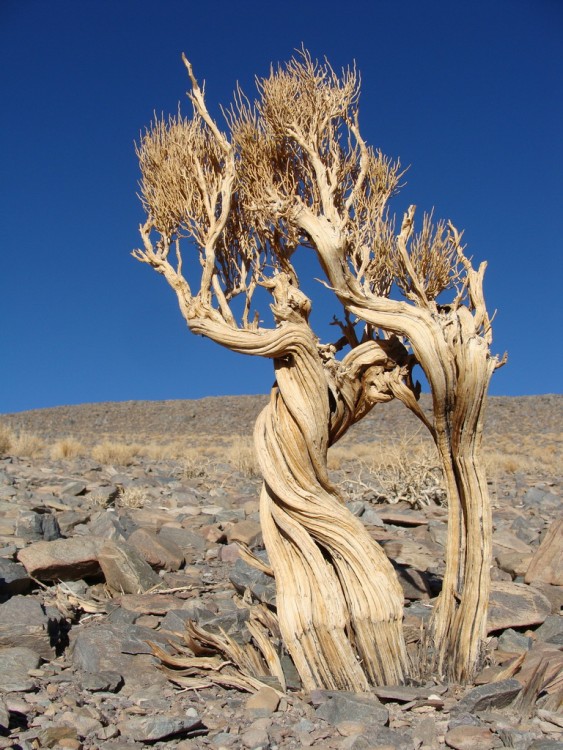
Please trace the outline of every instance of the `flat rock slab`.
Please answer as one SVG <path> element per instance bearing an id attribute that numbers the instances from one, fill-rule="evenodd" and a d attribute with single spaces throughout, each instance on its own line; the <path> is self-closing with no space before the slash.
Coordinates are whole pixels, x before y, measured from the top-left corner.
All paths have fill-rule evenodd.
<path id="1" fill-rule="evenodd" d="M 28 675 L 29 671 L 37 668 L 41 661 L 39 655 L 34 651 L 28 648 L 19 646 L 10 648 L 0 648 L 0 692 L 15 692 L 32 690 L 35 685 L 35 680 Z"/>
<path id="2" fill-rule="evenodd" d="M 184 563 L 184 554 L 181 548 L 173 541 L 148 529 L 137 529 L 127 538 L 127 543 L 138 551 L 149 565 L 156 570 L 178 571 Z"/>
<path id="3" fill-rule="evenodd" d="M 18 558 L 30 575 L 44 581 L 77 580 L 87 577 L 99 576 L 101 572 L 98 556 L 104 540 L 94 537 L 74 537 L 72 538 L 36 542 L 20 550 Z"/>
<path id="4" fill-rule="evenodd" d="M 197 717 L 175 718 L 164 716 L 139 716 L 118 723 L 117 726 L 122 737 L 126 739 L 130 739 L 143 742 L 154 742 L 165 739 L 185 735 L 196 730 L 202 726 L 201 720 Z"/>
<path id="5" fill-rule="evenodd" d="M 366 725 L 372 725 L 383 726 L 387 724 L 389 719 L 389 713 L 376 697 L 368 694 L 364 695 L 351 693 L 343 691 L 328 691 L 316 690 L 310 695 L 313 703 L 322 701 L 316 711 L 316 715 L 331 724 L 336 725 L 344 721 L 360 722 Z"/>
<path id="6" fill-rule="evenodd" d="M 536 589 L 524 584 L 509 582 L 492 582 L 487 625 L 488 633 L 507 628 L 524 627 L 543 623 L 551 613 L 551 602 Z"/>
<path id="7" fill-rule="evenodd" d="M 487 727 L 472 726 L 460 725 L 447 732 L 444 739 L 447 746 L 459 750 L 489 750 L 495 746 L 495 737 Z"/>
<path id="8" fill-rule="evenodd" d="M 479 711 L 484 711 L 493 708 L 503 708 L 511 704 L 522 689 L 521 683 L 515 679 L 508 679 L 492 683 L 479 686 L 469 691 L 455 707 L 455 713 L 462 713 L 473 714 Z"/>
<path id="9" fill-rule="evenodd" d="M 11 598 L 5 603 L 0 605 L 0 646 L 23 646 L 30 649 L 46 660 L 54 658 L 56 654 L 56 647 L 59 636 L 59 624 L 60 618 L 50 617 L 46 612 L 36 597 L 19 595 Z"/>
<path id="10" fill-rule="evenodd" d="M 526 583 L 541 582 L 559 586 L 563 586 L 563 517 L 552 523 L 534 556 L 531 561 L 525 576 Z"/>
<path id="11" fill-rule="evenodd" d="M 161 583 L 161 579 L 135 548 L 126 544 L 107 541 L 101 548 L 99 552 L 99 563 L 106 579 L 107 585 L 116 592 L 128 594 L 140 594 Z"/>
<path id="12" fill-rule="evenodd" d="M 26 593 L 30 588 L 31 584 L 31 580 L 24 566 L 20 564 L 4 558 L 0 558 L 0 599 L 19 594 Z"/>

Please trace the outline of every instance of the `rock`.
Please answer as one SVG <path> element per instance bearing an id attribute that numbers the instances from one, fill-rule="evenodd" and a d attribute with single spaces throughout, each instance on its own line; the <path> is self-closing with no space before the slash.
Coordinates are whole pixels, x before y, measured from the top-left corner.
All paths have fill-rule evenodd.
<path id="1" fill-rule="evenodd" d="M 6 731 L 9 729 L 10 719 L 8 708 L 2 699 L 0 699 L 0 731 Z"/>
<path id="2" fill-rule="evenodd" d="M 343 721 L 356 721 L 361 722 L 369 726 L 373 725 L 380 726 L 387 724 L 389 717 L 389 713 L 376 697 L 368 694 L 361 695 L 343 691 L 339 692 L 329 691 L 314 691 L 311 697 L 313 702 L 320 700 L 321 704 L 316 710 L 317 717 L 324 719 L 332 725 L 336 725 Z"/>
<path id="3" fill-rule="evenodd" d="M 530 637 L 509 628 L 500 635 L 498 642 L 498 650 L 511 653 L 521 653 L 528 650 L 532 644 L 532 640 Z"/>
<path id="4" fill-rule="evenodd" d="M 137 550 L 151 567 L 157 570 L 164 569 L 170 571 L 176 571 L 180 569 L 184 563 L 184 554 L 180 548 L 174 541 L 147 529 L 137 529 L 128 537 L 127 542 Z"/>
<path id="5" fill-rule="evenodd" d="M 117 541 L 124 541 L 127 534 L 126 530 L 120 519 L 113 510 L 102 512 L 96 517 L 85 527 L 84 531 L 87 535 L 91 534 L 101 539 Z"/>
<path id="6" fill-rule="evenodd" d="M 563 618 L 559 615 L 549 615 L 542 625 L 535 631 L 536 640 L 560 646 L 563 646 Z"/>
<path id="7" fill-rule="evenodd" d="M 276 593 L 274 579 L 264 573 L 249 565 L 241 559 L 236 562 L 233 570 L 230 575 L 230 581 L 238 592 L 243 594 L 247 588 L 257 600 L 270 605 L 275 604 Z"/>
<path id="8" fill-rule="evenodd" d="M 519 693 L 522 687 L 521 683 L 515 679 L 507 679 L 501 681 L 479 686 L 474 688 L 467 693 L 455 707 L 454 713 L 464 713 L 473 714 L 479 711 L 484 711 L 491 708 L 503 708 L 511 704 Z"/>
<path id="9" fill-rule="evenodd" d="M 253 718 L 262 718 L 270 716 L 278 707 L 280 701 L 280 697 L 276 691 L 268 686 L 264 686 L 246 700 L 246 712 Z"/>
<path id="10" fill-rule="evenodd" d="M 72 660 L 74 667 L 85 672 L 97 674 L 104 672 L 116 672 L 123 677 L 126 683 L 138 686 L 166 683 L 166 677 L 155 669 L 155 658 L 149 655 L 151 651 L 146 642 L 148 640 L 159 642 L 159 636 L 152 631 L 132 625 L 101 624 L 97 627 L 79 630 L 72 642 Z M 166 645 L 160 641 L 161 646 Z"/>
<path id="11" fill-rule="evenodd" d="M 32 582 L 23 565 L 4 558 L 0 558 L 0 600 L 14 595 L 26 593 L 30 588 Z"/>
<path id="12" fill-rule="evenodd" d="M 401 566 L 395 566 L 395 570 L 402 588 L 405 599 L 412 601 L 419 600 L 426 600 L 430 598 L 431 594 L 431 590 L 425 573 L 421 573 L 417 569 Z"/>
<path id="13" fill-rule="evenodd" d="M 112 671 L 100 671 L 96 672 L 84 672 L 78 675 L 78 681 L 82 688 L 91 692 L 109 692 L 116 693 L 123 685 L 123 678 L 119 673 Z"/>
<path id="14" fill-rule="evenodd" d="M 15 692 L 32 690 L 37 682 L 27 674 L 31 670 L 37 669 L 41 660 L 38 654 L 34 651 L 28 648 L 21 646 L 17 646 L 10 648 L 0 648 L 0 692 Z"/>
<path id="15" fill-rule="evenodd" d="M 19 595 L 11 598 L 5 603 L 0 605 L 0 646 L 23 646 L 30 649 L 46 660 L 50 660 L 56 656 L 56 650 L 64 634 L 61 630 L 61 615 L 50 617 L 36 597 Z"/>
<path id="16" fill-rule="evenodd" d="M 522 627 L 542 623 L 551 612 L 551 603 L 537 590 L 523 584 L 508 582 L 492 582 L 487 625 L 488 633 L 510 627 Z"/>
<path id="17" fill-rule="evenodd" d="M 64 740 L 77 740 L 77 734 L 75 729 L 69 726 L 60 726 L 55 725 L 46 728 L 39 731 L 37 735 L 37 740 L 40 748 L 48 748 L 61 747 L 61 742 Z"/>
<path id="18" fill-rule="evenodd" d="M 241 737 L 243 747 L 253 750 L 259 748 L 269 748 L 269 738 L 267 730 L 260 722 L 262 720 L 258 720 L 251 725 L 246 731 L 244 731 Z"/>
<path id="19" fill-rule="evenodd" d="M 57 719 L 63 724 L 72 727 L 75 731 L 77 736 L 83 739 L 92 735 L 96 735 L 98 731 L 102 728 L 101 722 L 94 718 L 76 710 L 71 711 L 66 711 Z"/>
<path id="20" fill-rule="evenodd" d="M 563 517 L 552 523 L 531 561 L 525 576 L 525 582 L 529 583 L 537 581 L 559 586 L 563 585 Z"/>
<path id="21" fill-rule="evenodd" d="M 161 580 L 136 549 L 127 544 L 122 543 L 118 544 L 112 541 L 107 541 L 100 549 L 98 555 L 99 563 L 105 577 L 107 585 L 116 592 L 135 594 L 139 594 L 161 583 Z"/>
<path id="22" fill-rule="evenodd" d="M 51 541 L 36 542 L 20 550 L 18 558 L 30 575 L 43 581 L 70 580 L 76 580 L 87 577 L 99 576 L 101 572 L 98 557 L 103 541 L 95 537 L 83 538 L 76 537 Z"/>
<path id="23" fill-rule="evenodd" d="M 227 541 L 230 543 L 238 541 L 243 543 L 250 547 L 263 546 L 262 533 L 260 524 L 254 521 L 247 519 L 234 524 L 227 530 Z"/>
<path id="24" fill-rule="evenodd" d="M 196 533 L 185 528 L 180 528 L 169 526 L 163 526 L 160 530 L 158 535 L 164 539 L 172 542 L 182 550 L 187 563 L 192 563 L 203 558 L 205 554 L 206 543 L 203 537 Z"/>
<path id="25" fill-rule="evenodd" d="M 447 745 L 455 750 L 489 750 L 495 746 L 495 738 L 488 727 L 468 726 L 460 726 L 448 731 L 445 736 L 445 741 Z"/>
<path id="26" fill-rule="evenodd" d="M 61 496 L 66 496 L 77 497 L 84 494 L 87 488 L 87 483 L 83 481 L 79 480 L 71 480 L 62 486 L 60 492 Z"/>
<path id="27" fill-rule="evenodd" d="M 510 574 L 511 578 L 524 576 L 528 568 L 533 554 L 525 554 L 515 551 L 506 551 L 496 555 L 496 561 L 499 568 L 504 571 Z"/>
<path id="28" fill-rule="evenodd" d="M 175 718 L 164 716 L 137 716 L 132 718 L 118 723 L 117 727 L 124 738 L 129 738 L 137 741 L 148 742 L 154 742 L 187 734 L 202 727 L 201 720 L 197 717 Z"/>

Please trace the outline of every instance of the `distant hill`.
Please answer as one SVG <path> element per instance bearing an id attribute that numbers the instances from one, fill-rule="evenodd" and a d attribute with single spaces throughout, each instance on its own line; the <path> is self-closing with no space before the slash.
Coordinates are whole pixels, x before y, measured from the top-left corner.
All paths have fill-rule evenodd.
<path id="1" fill-rule="evenodd" d="M 35 434 L 47 440 L 53 440 L 72 435 L 86 443 L 94 443 L 105 437 L 142 441 L 159 441 L 199 435 L 250 435 L 257 415 L 269 398 L 261 395 L 210 397 L 194 400 L 113 402 L 64 406 L 0 415 L 0 421 L 18 432 L 23 431 Z M 519 397 L 489 397 L 486 421 L 486 435 L 526 434 L 559 434 L 563 423 L 563 394 Z M 420 428 L 420 423 L 403 405 L 395 401 L 375 408 L 369 416 L 353 428 L 350 438 L 362 441 L 384 439 L 386 435 L 400 435 Z M 428 410 L 431 404 L 429 395 L 423 394 L 421 404 Z"/>

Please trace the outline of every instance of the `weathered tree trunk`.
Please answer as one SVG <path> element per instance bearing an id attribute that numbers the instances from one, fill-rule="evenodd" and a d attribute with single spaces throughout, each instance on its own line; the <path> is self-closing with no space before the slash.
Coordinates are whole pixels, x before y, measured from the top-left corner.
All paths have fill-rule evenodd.
<path id="1" fill-rule="evenodd" d="M 402 634 L 403 593 L 390 561 L 359 520 L 350 513 L 327 477 L 327 452 L 331 441 L 343 435 L 349 425 L 365 414 L 377 400 L 389 400 L 393 395 L 376 393 L 365 399 L 362 377 L 371 369 L 381 370 L 389 357 L 374 341 L 364 345 L 341 363 L 326 368 L 316 339 L 307 322 L 310 301 L 280 273 L 272 286 L 276 304 L 272 307 L 279 326 L 274 331 L 252 332 L 231 328 L 222 322 L 193 317 L 188 323 L 194 332 L 203 334 L 236 351 L 271 357 L 274 361 L 277 382 L 267 407 L 260 413 L 255 430 L 255 445 L 264 480 L 260 508 L 264 539 L 276 581 L 278 618 L 282 635 L 306 689 L 320 688 L 365 691 L 369 684 L 399 684 L 406 674 L 406 651 Z"/>
<path id="2" fill-rule="evenodd" d="M 490 504 L 485 474 L 480 455 L 484 408 L 490 377 L 500 362 L 490 354 L 490 327 L 482 292 L 482 284 L 486 263 L 476 273 L 464 258 L 471 309 L 458 303 L 446 309 L 420 296 L 416 304 L 365 294 L 341 260 L 344 253 L 338 238 L 324 220 L 302 211 L 299 215 L 302 226 L 312 237 L 322 265 L 335 292 L 348 311 L 375 327 L 408 339 L 416 359 L 427 377 L 432 392 L 433 414 L 430 419 L 423 413 L 412 393 L 401 383 L 394 384 L 393 391 L 428 427 L 437 446 L 443 467 L 448 499 L 448 537 L 443 588 L 433 616 L 433 636 L 438 670 L 463 683 L 473 676 L 478 666 L 486 625 L 492 558 L 492 533 Z M 407 219 L 412 223 L 412 210 Z"/>

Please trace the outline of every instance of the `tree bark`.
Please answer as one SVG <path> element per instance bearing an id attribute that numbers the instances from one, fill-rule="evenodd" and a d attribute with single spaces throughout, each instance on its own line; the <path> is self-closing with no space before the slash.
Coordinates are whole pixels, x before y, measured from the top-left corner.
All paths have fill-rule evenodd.
<path id="1" fill-rule="evenodd" d="M 236 351 L 272 357 L 277 378 L 269 402 L 256 421 L 255 438 L 257 454 L 264 479 L 260 507 L 264 540 L 276 581 L 278 615 L 282 636 L 307 690 L 318 688 L 366 691 L 370 684 L 400 684 L 406 673 L 406 651 L 402 634 L 403 593 L 390 561 L 359 520 L 348 511 L 328 477 L 327 452 L 331 441 L 338 439 L 352 423 L 368 412 L 375 401 L 392 399 L 391 393 L 366 396 L 361 374 L 381 370 L 389 357 L 374 341 L 349 354 L 340 365 L 333 360 L 331 368 L 324 363 L 316 339 L 307 322 L 310 301 L 281 274 L 275 281 L 273 308 L 278 325 L 274 331 L 247 332 L 201 317 L 189 321 L 190 328 Z"/>

